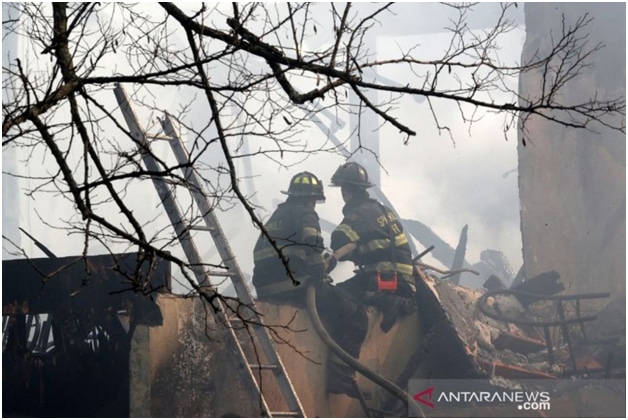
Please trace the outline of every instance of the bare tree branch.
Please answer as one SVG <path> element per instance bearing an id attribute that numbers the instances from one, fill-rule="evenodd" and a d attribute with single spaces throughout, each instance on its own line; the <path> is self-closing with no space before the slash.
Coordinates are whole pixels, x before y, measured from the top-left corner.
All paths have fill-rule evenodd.
<path id="1" fill-rule="evenodd" d="M 72 214 L 52 220 L 41 210 L 42 224 L 80 234 L 83 255 L 93 252 L 95 244 L 106 249 L 137 247 L 148 261 L 161 257 L 180 267 L 186 285 L 217 309 L 224 298 L 216 289 L 202 289 L 190 275 L 197 268 L 172 254 L 178 239 L 159 211 L 136 203 L 134 195 L 155 177 L 165 182 L 174 195 L 186 197 L 189 182 L 178 171 L 190 167 L 199 173 L 207 187 L 207 198 L 215 209 L 243 209 L 254 227 L 267 235 L 254 200 L 240 188 L 246 177 L 237 170 L 238 160 L 253 159 L 282 169 L 304 162 L 312 155 L 327 153 L 352 154 L 341 145 L 360 130 L 331 133 L 318 144 L 312 141 L 312 127 L 327 113 L 338 121 L 340 115 L 355 115 L 359 124 L 370 118 L 405 133 L 405 143 L 427 122 L 414 120 L 402 99 L 410 97 L 425 99 L 424 106 L 438 132 L 454 137 L 448 121 L 439 114 L 443 103 L 470 127 L 488 111 L 504 115 L 504 134 L 517 120 L 523 131 L 533 115 L 563 126 L 593 130 L 602 126 L 625 133 L 625 97 L 606 92 L 578 102 L 567 94 L 579 76 L 588 72 L 602 46 L 588 40 L 589 15 L 571 21 L 563 19 L 561 30 L 547 35 L 552 46 L 517 63 L 501 59 L 500 41 L 518 27 L 509 16 L 515 6 L 500 4 L 491 28 L 473 31 L 468 22 L 475 5 L 448 5 L 453 17 L 445 25 L 450 35 L 442 50 L 430 57 L 417 43 L 409 47 L 396 46 L 377 56 L 372 41 L 386 31 L 397 4 L 346 4 L 342 10 L 332 3 L 244 3 L 191 5 L 166 2 L 158 6 L 121 3 L 21 3 L 22 19 L 3 21 L 3 31 L 18 38 L 27 52 L 3 65 L 3 89 L 8 99 L 3 102 L 3 150 L 18 149 L 35 173 L 29 174 L 19 170 L 7 174 L 33 182 L 26 194 L 34 200 L 40 197 L 71 203 Z M 157 139 L 147 146 L 138 143 L 121 118 L 110 91 L 118 83 L 126 83 L 152 131 L 165 109 L 185 130 L 190 142 L 190 162 L 176 163 L 163 154 Z M 523 96 L 516 87 L 517 78 L 530 72 L 540 75 L 540 83 L 533 95 Z M 183 210 L 190 225 L 200 222 L 199 210 L 190 205 Z M 158 162 L 158 170 L 145 170 L 141 154 L 148 153 Z M 278 256 L 288 267 L 288 260 L 274 242 Z M 380 75 L 403 74 L 397 81 Z M 198 103 L 205 103 L 199 119 Z M 334 145 L 332 135 L 341 137 Z M 220 263 L 206 266 L 224 268 Z"/>

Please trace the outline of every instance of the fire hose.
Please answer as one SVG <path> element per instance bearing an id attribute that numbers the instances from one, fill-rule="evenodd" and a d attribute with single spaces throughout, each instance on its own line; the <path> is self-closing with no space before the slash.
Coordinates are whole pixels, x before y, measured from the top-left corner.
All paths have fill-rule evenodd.
<path id="1" fill-rule="evenodd" d="M 408 402 L 408 413 L 412 412 L 411 417 L 425 417 L 421 408 L 415 400 L 407 393 L 394 383 L 378 374 L 362 364 L 346 352 L 333 340 L 324 327 L 320 319 L 316 306 L 316 288 L 312 285 L 307 286 L 307 306 L 312 322 L 317 333 L 321 339 L 330 350 L 342 360 L 364 376 L 387 390 L 402 401 L 404 403 Z"/>

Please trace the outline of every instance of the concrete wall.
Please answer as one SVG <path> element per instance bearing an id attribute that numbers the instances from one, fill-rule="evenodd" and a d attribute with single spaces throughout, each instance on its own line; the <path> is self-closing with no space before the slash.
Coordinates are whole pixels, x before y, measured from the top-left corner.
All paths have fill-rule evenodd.
<path id="1" fill-rule="evenodd" d="M 169 295 L 159 295 L 157 301 L 164 320 L 162 325 L 151 327 L 138 325 L 133 334 L 130 358 L 130 417 L 219 417 L 235 413 L 243 417 L 257 417 L 259 412 L 254 400 L 246 390 L 243 377 L 224 345 L 224 339 L 211 317 L 207 317 L 208 312 L 199 298 L 185 298 Z"/>
<path id="2" fill-rule="evenodd" d="M 519 157 L 519 178 L 524 265 L 527 279 L 544 271 L 557 270 L 569 293 L 580 293 L 593 291 L 608 291 L 624 296 L 626 276 L 625 201 L 625 135 L 605 128 L 598 124 L 593 126 L 596 132 L 567 128 L 533 116 L 526 124 L 526 132 L 521 133 L 518 149 Z M 553 40 L 560 36 L 563 13 L 567 25 L 573 25 L 578 17 L 587 13 L 595 19 L 584 29 L 583 34 L 589 34 L 587 49 L 603 42 L 606 46 L 590 60 L 591 64 L 569 83 L 562 97 L 556 98 L 563 103 L 581 103 L 590 98 L 608 99 L 625 96 L 625 4 L 614 3 L 525 3 L 527 37 L 522 62 L 537 54 L 547 53 Z M 542 83 L 542 69 L 523 74 L 520 79 L 520 92 L 523 97 L 537 97 Z"/>

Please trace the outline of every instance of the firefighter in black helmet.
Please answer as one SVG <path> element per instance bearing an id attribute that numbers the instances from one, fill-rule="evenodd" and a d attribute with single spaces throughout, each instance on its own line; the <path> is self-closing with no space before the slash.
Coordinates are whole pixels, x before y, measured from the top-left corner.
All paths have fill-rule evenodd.
<path id="1" fill-rule="evenodd" d="M 369 182 L 368 175 L 364 167 L 356 162 L 347 162 L 340 166 L 332 176 L 331 182 L 333 187 L 341 187 L 346 186 L 355 187 L 358 189 L 365 190 L 375 185 Z"/>
<path id="2" fill-rule="evenodd" d="M 345 205 L 342 210 L 344 217 L 341 223 L 333 232 L 331 238 L 331 247 L 334 251 L 334 258 L 352 261 L 357 267 L 356 276 L 338 285 L 353 295 L 358 297 L 365 303 L 379 307 L 383 312 L 383 319 L 380 325 L 383 331 L 387 332 L 394 324 L 399 314 L 408 314 L 414 312 L 414 293 L 416 289 L 414 284 L 411 250 L 401 224 L 392 210 L 370 197 L 366 190 L 374 185 L 370 183 L 365 168 L 354 162 L 348 162 L 338 167 L 331 180 L 333 186 L 340 187 Z"/>
<path id="3" fill-rule="evenodd" d="M 363 304 L 352 296 L 332 285 L 326 273 L 327 264 L 324 258 L 324 245 L 318 216 L 315 210 L 316 203 L 325 201 L 325 197 L 322 182 L 310 172 L 302 172 L 295 175 L 290 182 L 288 190 L 281 193 L 289 195 L 285 202 L 281 203 L 265 224 L 266 230 L 288 261 L 287 266 L 283 263 L 278 254 L 265 235 L 260 234 L 254 249 L 254 260 L 253 283 L 256 289 L 258 299 L 281 304 L 289 304 L 302 308 L 306 308 L 306 288 L 309 283 L 317 286 L 317 310 L 327 330 L 334 340 L 353 357 L 358 358 L 362 344 L 366 336 L 368 320 Z M 343 363 L 329 364 L 328 379 L 328 392 L 333 393 L 344 393 L 353 397 L 357 396 L 353 370 Z M 288 270 L 292 272 L 293 277 L 299 283 L 295 285 L 288 274 Z"/>

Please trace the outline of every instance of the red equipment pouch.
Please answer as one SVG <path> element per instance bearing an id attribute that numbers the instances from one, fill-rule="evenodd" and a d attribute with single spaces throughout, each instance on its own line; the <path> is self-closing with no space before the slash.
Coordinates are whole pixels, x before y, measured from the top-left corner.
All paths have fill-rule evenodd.
<path id="1" fill-rule="evenodd" d="M 379 293 L 384 291 L 389 292 L 396 292 L 398 283 L 397 278 L 397 272 L 394 272 L 392 279 L 388 280 L 382 279 L 380 271 L 376 272 L 377 285 L 377 289 Z"/>

